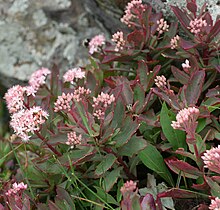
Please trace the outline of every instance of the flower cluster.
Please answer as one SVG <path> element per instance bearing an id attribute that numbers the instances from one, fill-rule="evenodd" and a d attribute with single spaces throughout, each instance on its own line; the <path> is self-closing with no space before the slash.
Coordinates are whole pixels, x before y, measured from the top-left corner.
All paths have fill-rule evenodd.
<path id="1" fill-rule="evenodd" d="M 82 100 L 82 96 L 84 95 L 88 95 L 92 92 L 91 91 L 90 89 L 86 89 L 83 87 L 78 87 L 78 88 L 74 90 L 73 97 L 77 102 L 81 101 Z"/>
<path id="2" fill-rule="evenodd" d="M 123 50 L 124 47 L 126 43 L 124 39 L 124 36 L 122 31 L 120 31 L 116 32 L 116 33 L 112 35 L 112 41 L 116 43 L 115 50 L 116 51 Z"/>
<path id="3" fill-rule="evenodd" d="M 90 40 L 89 45 L 89 53 L 92 54 L 95 52 L 98 52 L 99 47 L 100 47 L 105 44 L 105 39 L 104 35 L 100 34 L 102 35 L 97 35 Z"/>
<path id="4" fill-rule="evenodd" d="M 121 22 L 124 23 L 130 27 L 132 26 L 132 19 L 135 19 L 137 16 L 138 12 L 142 12 L 146 9 L 144 9 L 144 5 L 142 4 L 142 0 L 133 0 L 127 4 L 124 16 L 121 18 Z"/>
<path id="5" fill-rule="evenodd" d="M 177 34 L 176 36 L 172 38 L 170 42 L 171 48 L 172 49 L 176 49 L 178 47 L 178 43 L 180 39 L 180 38 Z"/>
<path id="6" fill-rule="evenodd" d="M 12 188 L 8 190 L 5 194 L 8 196 L 18 196 L 16 195 L 21 194 L 22 191 L 26 189 L 27 189 L 27 185 L 22 182 L 17 184 L 16 181 L 12 186 Z"/>
<path id="7" fill-rule="evenodd" d="M 42 68 L 34 72 L 31 76 L 29 80 L 29 84 L 32 88 L 33 86 L 33 89 L 37 91 L 41 85 L 45 84 L 46 82 L 46 76 L 52 73 L 51 72 L 49 69 L 45 68 Z"/>
<path id="8" fill-rule="evenodd" d="M 167 31 L 168 31 L 169 25 L 167 24 L 167 20 L 166 22 L 162 17 L 160 20 L 157 20 L 158 27 L 157 28 L 158 33 L 161 34 Z"/>
<path id="9" fill-rule="evenodd" d="M 81 70 L 83 69 L 80 68 L 75 68 L 68 70 L 63 76 L 64 82 L 71 82 L 69 83 L 74 84 L 74 79 L 81 79 L 85 78 L 85 72 Z"/>
<path id="10" fill-rule="evenodd" d="M 206 151 L 202 157 L 203 160 L 206 168 L 208 168 L 210 170 L 220 174 L 220 146 L 219 144 L 217 148 L 213 148 L 209 150 L 206 150 Z"/>
<path id="11" fill-rule="evenodd" d="M 190 108 L 185 108 L 179 111 L 176 117 L 176 120 L 178 121 L 172 121 L 172 122 L 171 126 L 175 129 L 183 130 L 187 130 L 187 128 L 193 125 L 196 121 L 199 115 L 199 109 L 198 109 L 194 107 L 188 107 Z"/>
<path id="12" fill-rule="evenodd" d="M 30 138 L 29 133 L 33 133 L 32 134 L 36 131 L 39 131 L 41 123 L 42 125 L 48 117 L 48 113 L 45 111 L 40 108 L 42 107 L 36 106 L 29 109 L 22 109 L 11 116 L 11 120 L 10 124 L 11 126 L 14 130 L 16 134 L 17 135 L 25 142 L 27 142 Z"/>
<path id="13" fill-rule="evenodd" d="M 191 67 L 189 63 L 189 60 L 187 59 L 186 58 L 185 63 L 182 63 L 182 67 L 184 70 L 184 71 L 188 72 L 188 69 L 192 68 Z"/>
<path id="14" fill-rule="evenodd" d="M 128 194 L 126 193 L 134 192 L 132 191 L 136 190 L 137 183 L 132 181 L 131 179 L 130 181 L 128 181 L 122 186 L 120 190 L 123 195 Z"/>
<path id="15" fill-rule="evenodd" d="M 111 95 L 110 95 L 106 93 L 106 94 L 102 92 L 97 98 L 93 97 L 93 100 L 94 104 L 92 106 L 97 110 L 95 110 L 93 115 L 99 119 L 103 119 L 105 115 L 105 112 L 104 111 L 108 106 L 109 105 L 115 101 L 115 98 L 113 94 Z"/>
<path id="16" fill-rule="evenodd" d="M 207 26 L 207 24 L 206 20 L 204 20 L 201 18 L 197 19 L 196 17 L 195 19 L 190 21 L 189 25 L 188 29 L 189 28 L 191 33 L 197 34 L 201 32 L 202 28 Z"/>
<path id="17" fill-rule="evenodd" d="M 55 103 L 54 104 L 54 111 L 57 112 L 64 110 L 70 111 L 71 110 L 71 106 L 70 104 L 73 99 L 73 93 L 66 93 L 68 94 L 62 93 L 62 94 L 60 97 L 59 95 Z"/>
<path id="18" fill-rule="evenodd" d="M 210 210 L 219 210 L 220 208 L 220 198 L 216 197 L 216 198 L 211 200 L 211 203 L 209 207 Z"/>
<path id="19" fill-rule="evenodd" d="M 165 76 L 161 75 L 162 76 L 156 76 L 155 80 L 155 84 L 157 87 L 162 89 L 166 87 L 167 84 Z"/>
<path id="20" fill-rule="evenodd" d="M 67 134 L 68 139 L 66 143 L 67 145 L 71 146 L 71 150 L 75 145 L 80 145 L 82 141 L 82 137 L 81 133 L 78 137 L 76 134 L 76 132 L 71 132 Z"/>

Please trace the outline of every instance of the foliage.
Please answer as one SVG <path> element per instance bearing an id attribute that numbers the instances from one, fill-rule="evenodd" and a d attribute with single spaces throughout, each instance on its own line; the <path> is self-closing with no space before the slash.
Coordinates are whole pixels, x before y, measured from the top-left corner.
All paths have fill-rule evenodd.
<path id="1" fill-rule="evenodd" d="M 173 209 L 173 199 L 182 198 L 196 198 L 201 197 L 205 199 L 218 197 L 220 190 L 219 182 L 220 178 L 219 160 L 215 158 L 220 154 L 216 146 L 220 138 L 219 109 L 220 102 L 219 77 L 220 65 L 219 46 L 220 19 L 213 22 L 211 15 L 205 10 L 205 6 L 199 10 L 195 1 L 187 1 L 187 11 L 182 10 L 175 6 L 170 7 L 179 21 L 180 25 L 174 22 L 168 23 L 164 20 L 161 13 L 154 13 L 151 6 L 142 4 L 141 1 L 132 1 L 121 21 L 129 25 L 129 33 L 119 32 L 113 35 L 112 42 L 100 43 L 95 46 L 95 52 L 91 55 L 90 62 L 87 66 L 70 70 L 61 78 L 57 66 L 53 68 L 51 72 L 47 69 L 41 69 L 29 80 L 29 86 L 23 87 L 16 87 L 6 93 L 5 98 L 12 117 L 11 125 L 18 137 L 6 143 L 1 160 L 1 164 L 7 161 L 12 152 L 14 161 L 19 164 L 19 168 L 9 175 L 14 179 L 3 185 L 1 200 L 6 209 L 13 208 L 8 191 L 12 182 L 17 181 L 24 181 L 29 188 L 20 194 L 29 208 L 46 209 Z M 185 32 L 185 38 L 177 36 L 180 26 Z M 7 146 L 11 147 L 11 152 L 8 151 Z M 155 178 L 151 175 L 146 173 L 154 174 Z"/>

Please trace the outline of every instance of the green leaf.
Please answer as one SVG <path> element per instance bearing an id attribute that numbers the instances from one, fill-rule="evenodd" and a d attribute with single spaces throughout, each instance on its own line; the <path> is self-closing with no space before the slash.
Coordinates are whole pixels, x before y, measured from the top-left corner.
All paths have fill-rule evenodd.
<path id="1" fill-rule="evenodd" d="M 112 154 L 107 154 L 96 168 L 95 173 L 95 174 L 99 176 L 106 172 L 109 168 L 111 168 L 117 158 Z"/>
<path id="2" fill-rule="evenodd" d="M 130 140 L 129 140 L 127 144 L 123 145 L 119 150 L 118 154 L 120 154 L 120 156 L 126 156 L 131 157 L 136 154 L 138 154 L 139 151 L 144 149 L 147 145 L 147 141 L 141 137 L 135 135 L 133 136 L 132 136 Z"/>
<path id="3" fill-rule="evenodd" d="M 115 169 L 110 172 L 106 172 L 108 173 L 104 178 L 102 182 L 102 186 L 105 191 L 108 192 L 109 192 L 117 181 L 118 179 L 119 176 L 120 178 L 120 173 L 122 169 L 122 167 L 119 167 Z"/>
<path id="4" fill-rule="evenodd" d="M 148 69 L 148 67 L 145 61 L 143 60 L 142 60 L 138 62 L 138 66 L 137 73 L 139 77 L 140 81 L 140 83 L 142 86 L 145 92 L 147 89 L 147 83 L 146 83 L 148 75 L 147 77 Z"/>
<path id="5" fill-rule="evenodd" d="M 174 186 L 174 183 L 171 175 L 165 164 L 162 156 L 160 153 L 153 145 L 149 144 L 145 149 L 141 151 L 138 155 L 141 160 L 144 164 L 146 166 L 157 173 L 159 175 L 167 181 L 170 185 Z"/>
<path id="6" fill-rule="evenodd" d="M 111 127 L 116 128 L 116 127 L 120 127 L 124 119 L 125 112 L 124 105 L 121 99 L 118 99 L 116 105 L 116 106 L 114 110 L 114 115 L 111 123 Z"/>
<path id="7" fill-rule="evenodd" d="M 184 131 L 176 130 L 172 128 L 171 124 L 174 119 L 175 121 L 175 118 L 174 114 L 170 111 L 168 109 L 165 102 L 164 102 L 162 106 L 162 109 L 160 115 L 160 121 L 162 129 L 163 132 L 168 141 L 170 142 L 173 147 L 174 151 L 175 150 L 179 148 L 186 148 L 185 133 Z"/>
<path id="8" fill-rule="evenodd" d="M 135 112 L 138 114 L 141 109 L 143 108 L 145 100 L 145 92 L 142 87 L 138 84 L 137 84 L 134 89 L 134 100 L 136 104 L 135 108 Z"/>

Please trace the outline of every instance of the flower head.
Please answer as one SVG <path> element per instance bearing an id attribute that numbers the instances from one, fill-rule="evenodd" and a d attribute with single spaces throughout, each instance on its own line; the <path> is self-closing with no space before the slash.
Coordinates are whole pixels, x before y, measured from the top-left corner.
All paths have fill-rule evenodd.
<path id="1" fill-rule="evenodd" d="M 22 182 L 17 184 L 16 181 L 12 186 L 12 188 L 8 190 L 5 194 L 8 196 L 16 196 L 16 195 L 21 193 L 23 190 L 27 189 L 27 185 Z"/>
<path id="2" fill-rule="evenodd" d="M 24 106 L 23 101 L 24 103 L 24 88 L 22 86 L 18 85 L 16 85 L 9 89 L 8 90 L 5 95 L 4 98 L 6 101 L 7 107 L 10 113 L 14 113 L 22 109 Z"/>
<path id="3" fill-rule="evenodd" d="M 210 170 L 220 174 L 220 145 L 218 145 L 218 147 L 210 149 L 211 150 L 206 150 L 206 151 L 202 157 L 201 157 L 203 160 L 206 168 L 208 168 Z"/>
<path id="4" fill-rule="evenodd" d="M 68 139 L 66 143 L 66 144 L 71 146 L 72 149 L 75 145 L 80 145 L 82 140 L 82 136 L 81 133 L 78 137 L 76 134 L 76 132 L 71 132 L 67 134 Z"/>
<path id="5" fill-rule="evenodd" d="M 62 93 L 62 95 L 60 96 L 58 96 L 58 98 L 54 104 L 54 111 L 57 112 L 63 110 L 71 111 L 69 110 L 71 110 L 71 106 L 70 104 L 73 99 L 73 94 L 71 93 L 66 93 L 68 94 Z"/>
<path id="6" fill-rule="evenodd" d="M 189 25 L 188 29 L 189 28 L 191 33 L 197 34 L 201 32 L 202 28 L 207 26 L 207 24 L 206 20 L 204 20 L 201 18 L 197 19 L 196 17 L 195 19 L 190 21 Z"/>
<path id="7" fill-rule="evenodd" d="M 36 91 L 38 90 L 40 86 L 46 83 L 46 76 L 52 73 L 51 72 L 49 69 L 45 68 L 42 68 L 34 72 L 31 76 L 29 80 L 29 85 L 33 87 Z"/>
<path id="8" fill-rule="evenodd" d="M 121 18 L 121 22 L 126 24 L 127 25 L 129 26 L 127 27 L 131 27 L 133 22 L 132 21 L 137 18 L 137 15 L 141 12 L 145 11 L 145 8 L 143 4 L 142 5 L 142 0 L 133 0 L 127 4 L 124 16 Z"/>
<path id="9" fill-rule="evenodd" d="M 177 34 L 176 36 L 172 38 L 170 42 L 171 48 L 172 49 L 176 49 L 178 47 L 178 43 L 180 39 L 180 38 Z"/>
<path id="10" fill-rule="evenodd" d="M 191 68 L 191 66 L 189 64 L 189 60 L 187 59 L 186 58 L 185 63 L 182 63 L 182 66 L 184 70 L 187 70 Z"/>
<path id="11" fill-rule="evenodd" d="M 104 35 L 100 34 L 102 35 L 97 35 L 91 39 L 91 41 L 89 43 L 89 53 L 92 54 L 95 52 L 97 52 L 99 48 L 100 47 L 105 44 L 105 39 Z"/>
<path id="12" fill-rule="evenodd" d="M 90 89 L 86 89 L 83 87 L 78 87 L 78 88 L 74 90 L 73 97 L 77 102 L 81 101 L 83 96 L 84 95 L 88 95 L 92 92 L 91 91 Z"/>
<path id="13" fill-rule="evenodd" d="M 85 78 L 85 72 L 81 70 L 83 69 L 80 68 L 75 68 L 68 70 L 63 76 L 64 82 L 71 82 L 69 83 L 74 84 L 74 80 L 81 79 Z"/>
<path id="14" fill-rule="evenodd" d="M 160 20 L 157 20 L 158 27 L 157 28 L 158 33 L 161 34 L 167 31 L 168 31 L 169 25 L 167 24 L 167 20 L 166 22 L 162 17 Z"/>
<path id="15" fill-rule="evenodd" d="M 124 47 L 126 43 L 124 39 L 124 36 L 122 31 L 120 31 L 116 32 L 116 33 L 112 35 L 112 41 L 116 43 L 115 50 L 116 51 L 123 50 Z"/>
<path id="16" fill-rule="evenodd" d="M 36 106 L 29 109 L 22 109 L 11 116 L 11 119 L 10 124 L 14 131 L 16 135 L 17 135 L 25 142 L 27 142 L 30 138 L 29 134 L 32 133 L 32 135 L 35 131 L 39 131 L 40 129 L 40 125 L 43 124 L 48 117 L 48 113 L 45 111 L 40 108 L 42 107 Z"/>
<path id="17" fill-rule="evenodd" d="M 220 198 L 216 197 L 216 198 L 211 200 L 211 203 L 209 207 L 210 210 L 219 210 L 220 208 Z"/>
<path id="18" fill-rule="evenodd" d="M 134 191 L 135 190 L 136 190 L 137 183 L 132 181 L 131 179 L 130 181 L 128 181 L 122 186 L 120 190 L 123 195 L 123 196 L 127 194 L 128 193 L 130 193 Z"/>
<path id="19" fill-rule="evenodd" d="M 161 75 L 162 76 L 156 76 L 155 81 L 155 85 L 159 88 L 165 88 L 167 84 L 165 76 Z"/>

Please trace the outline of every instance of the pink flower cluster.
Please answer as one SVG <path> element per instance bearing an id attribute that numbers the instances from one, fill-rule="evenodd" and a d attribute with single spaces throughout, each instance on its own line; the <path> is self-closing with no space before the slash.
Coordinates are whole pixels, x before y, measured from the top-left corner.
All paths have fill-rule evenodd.
<path id="1" fill-rule="evenodd" d="M 112 41 L 116 43 L 115 50 L 117 53 L 119 50 L 123 50 L 123 49 L 126 43 L 124 39 L 124 36 L 122 31 L 120 31 L 116 32 L 116 33 L 112 35 Z"/>
<path id="2" fill-rule="evenodd" d="M 39 131 L 41 123 L 42 125 L 48 117 L 48 113 L 45 111 L 40 108 L 42 107 L 36 106 L 29 109 L 22 109 L 11 116 L 10 126 L 11 124 L 11 126 L 14 130 L 16 134 L 17 135 L 25 142 L 27 142 L 30 138 L 29 134 L 32 133 L 32 135 L 35 131 Z"/>
<path id="3" fill-rule="evenodd" d="M 155 85 L 159 88 L 164 89 L 165 88 L 167 84 L 165 76 L 161 75 L 162 76 L 156 76 L 155 81 Z"/>
<path id="4" fill-rule="evenodd" d="M 189 60 L 187 59 L 186 58 L 185 63 L 182 63 L 182 67 L 184 70 L 184 71 L 188 73 L 188 71 L 191 67 L 189 63 Z"/>
<path id="5" fill-rule="evenodd" d="M 60 96 L 58 96 L 58 98 L 54 104 L 54 111 L 57 112 L 64 110 L 70 111 L 71 110 L 71 106 L 70 104 L 73 99 L 73 93 L 66 93 L 68 94 L 62 93 L 62 95 Z"/>
<path id="6" fill-rule="evenodd" d="M 75 68 L 68 70 L 63 76 L 64 82 L 71 82 L 69 83 L 74 84 L 74 79 L 81 79 L 85 78 L 85 72 L 81 70 L 83 69 L 80 68 Z"/>
<path id="7" fill-rule="evenodd" d="M 74 90 L 73 97 L 77 102 L 81 101 L 82 100 L 82 96 L 84 95 L 88 95 L 92 92 L 91 91 L 90 89 L 86 89 L 83 87 L 78 87 L 78 88 Z"/>
<path id="8" fill-rule="evenodd" d="M 127 4 L 124 16 L 121 18 L 121 22 L 124 23 L 130 27 L 132 26 L 132 19 L 135 19 L 136 18 L 138 13 L 143 12 L 145 9 L 144 5 L 142 4 L 142 0 L 133 0 Z"/>
<path id="9" fill-rule="evenodd" d="M 12 186 L 12 188 L 8 190 L 5 194 L 8 196 L 18 196 L 16 195 L 21 194 L 22 191 L 26 189 L 27 189 L 27 185 L 22 182 L 17 184 L 16 181 Z"/>
<path id="10" fill-rule="evenodd" d="M 46 76 L 52 73 L 51 72 L 49 69 L 45 68 L 42 68 L 34 72 L 31 76 L 29 80 L 29 84 L 32 88 L 33 86 L 33 89 L 37 91 L 41 85 L 45 84 L 46 82 Z"/>
<path id="11" fill-rule="evenodd" d="M 67 134 L 68 139 L 66 143 L 67 145 L 71 146 L 71 150 L 75 145 L 80 145 L 82 141 L 82 137 L 81 133 L 78 137 L 76 134 L 76 132 L 71 132 Z"/>
<path id="12" fill-rule="evenodd" d="M 170 42 L 171 48 L 172 49 L 176 49 L 178 47 L 178 43 L 180 39 L 180 38 L 177 34 L 176 36 L 172 38 Z"/>
<path id="13" fill-rule="evenodd" d="M 194 128 L 196 124 L 197 126 L 197 122 L 196 121 L 200 113 L 198 108 L 192 107 L 188 107 L 190 108 L 185 108 L 179 111 L 176 117 L 176 120 L 178 121 L 172 121 L 172 122 L 171 126 L 175 129 L 184 130 L 184 131 L 191 130 L 193 126 Z"/>
<path id="14" fill-rule="evenodd" d="M 206 168 L 208 168 L 210 170 L 220 174 L 220 146 L 219 144 L 217 148 L 213 148 L 209 150 L 206 150 L 206 151 L 202 157 L 201 157 L 203 160 Z"/>
<path id="15" fill-rule="evenodd" d="M 188 28 L 189 28 L 191 33 L 197 34 L 201 32 L 202 28 L 207 26 L 207 24 L 206 20 L 204 20 L 201 18 L 197 19 L 196 17 L 194 20 L 191 20 Z"/>
<path id="16" fill-rule="evenodd" d="M 128 181 L 122 186 L 120 190 L 123 195 L 127 195 L 125 194 L 130 193 L 134 191 L 135 189 L 136 191 L 137 183 L 132 181 L 131 179 L 130 181 Z"/>
<path id="17" fill-rule="evenodd" d="M 160 20 L 157 20 L 158 27 L 157 28 L 158 33 L 161 34 L 167 31 L 168 31 L 169 25 L 167 24 L 167 20 L 166 22 L 162 17 Z"/>
<path id="18" fill-rule="evenodd" d="M 219 210 L 220 208 L 220 198 L 216 197 L 216 198 L 211 200 L 211 203 L 209 207 L 210 210 Z"/>
<path id="19" fill-rule="evenodd" d="M 105 110 L 109 105 L 115 101 L 115 98 L 113 94 L 111 95 L 110 95 L 106 93 L 106 94 L 102 92 L 101 91 L 101 95 L 100 93 L 97 98 L 93 97 L 93 100 L 94 104 L 92 106 L 97 110 L 95 110 L 93 115 L 99 119 L 103 119 L 105 115 Z"/>
<path id="20" fill-rule="evenodd" d="M 92 54 L 95 52 L 98 52 L 99 47 L 100 47 L 105 44 L 105 39 L 104 35 L 100 34 L 102 35 L 97 35 L 94 37 L 93 37 L 89 43 L 89 53 Z"/>

